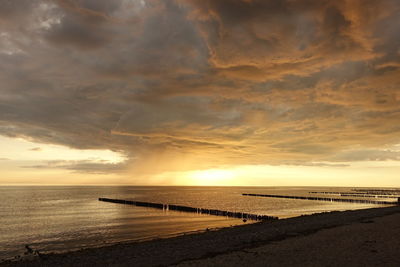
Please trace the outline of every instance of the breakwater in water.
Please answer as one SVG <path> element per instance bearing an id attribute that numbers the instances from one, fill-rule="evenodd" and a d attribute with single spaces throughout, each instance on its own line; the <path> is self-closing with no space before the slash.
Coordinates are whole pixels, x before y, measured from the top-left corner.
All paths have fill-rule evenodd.
<path id="1" fill-rule="evenodd" d="M 338 202 L 361 203 L 364 204 L 368 204 L 389 205 L 394 205 L 398 204 L 398 202 L 388 201 L 376 201 L 374 200 L 356 199 L 336 198 L 318 197 L 294 196 L 280 195 L 260 194 L 254 194 L 244 193 L 241 195 L 246 196 L 262 197 L 275 198 L 298 199 L 307 200 L 323 201 Z"/>
<path id="2" fill-rule="evenodd" d="M 332 191 L 326 192 L 317 192 L 311 191 L 313 192 L 309 192 L 309 194 L 315 194 L 334 195 L 338 195 L 344 197 L 355 197 L 374 198 L 396 198 L 400 197 L 400 194 L 387 194 L 381 195 L 372 193 L 354 192 L 330 192 Z"/>
<path id="3" fill-rule="evenodd" d="M 159 209 L 164 210 L 169 210 L 194 213 L 211 215 L 220 216 L 250 220 L 260 221 L 273 220 L 277 220 L 278 217 L 263 215 L 252 214 L 239 212 L 233 212 L 213 209 L 197 208 L 185 206 L 169 204 L 157 203 L 137 201 L 116 199 L 103 198 L 99 198 L 99 201 L 115 203 L 121 204 L 132 205 L 142 207 L 147 207 Z"/>

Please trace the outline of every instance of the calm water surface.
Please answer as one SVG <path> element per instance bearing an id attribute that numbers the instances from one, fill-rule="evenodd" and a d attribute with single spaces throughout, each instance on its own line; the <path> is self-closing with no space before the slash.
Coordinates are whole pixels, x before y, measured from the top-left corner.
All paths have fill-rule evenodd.
<path id="1" fill-rule="evenodd" d="M 283 218 L 325 211 L 370 208 L 378 205 L 325 202 L 301 200 L 264 198 L 241 196 L 242 192 L 253 193 L 298 195 L 308 195 L 309 191 L 346 191 L 350 189 L 340 188 L 274 187 L 132 187 L 128 186 L 118 187 L 92 186 L 88 187 L 70 186 L 63 186 L 29 187 L 20 186 L 16 187 L 0 187 L 0 259 L 9 258 L 23 253 L 25 243 L 42 252 L 56 252 L 130 241 L 172 236 L 187 232 L 202 231 L 208 228 L 228 227 L 232 225 L 244 224 L 241 220 L 229 218 L 205 215 L 201 215 L 171 211 L 166 212 L 155 209 L 100 202 L 98 198 L 103 197 L 138 200 L 206 208 L 262 214 Z"/>

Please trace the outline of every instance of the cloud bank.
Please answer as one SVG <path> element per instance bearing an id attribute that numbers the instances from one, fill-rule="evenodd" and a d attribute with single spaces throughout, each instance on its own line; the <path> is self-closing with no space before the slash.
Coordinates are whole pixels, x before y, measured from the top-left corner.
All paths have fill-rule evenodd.
<path id="1" fill-rule="evenodd" d="M 81 149 L 108 149 L 126 154 L 128 160 L 125 164 L 101 166 L 97 163 L 52 162 L 51 166 L 102 172 L 118 172 L 122 169 L 137 172 L 206 168 L 242 164 L 292 164 L 309 166 L 318 162 L 335 165 L 341 162 L 372 160 L 399 160 L 399 152 L 392 149 L 400 140 L 400 3 L 395 0 L 185 0 L 13 0 L 0 3 L 0 135 L 25 138 L 38 142 L 64 145 Z"/>

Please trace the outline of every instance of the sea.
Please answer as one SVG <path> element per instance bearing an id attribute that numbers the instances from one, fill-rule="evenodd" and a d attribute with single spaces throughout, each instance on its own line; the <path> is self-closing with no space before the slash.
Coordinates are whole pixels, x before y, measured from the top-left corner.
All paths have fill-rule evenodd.
<path id="1" fill-rule="evenodd" d="M 155 239 L 211 230 L 255 222 L 233 218 L 176 211 L 167 211 L 144 207 L 140 207 L 97 201 L 100 197 L 164 203 L 195 207 L 273 216 L 284 218 L 323 212 L 361 209 L 375 207 L 380 205 L 271 198 L 242 196 L 242 193 L 271 194 L 308 196 L 313 192 L 333 192 L 349 192 L 355 188 L 313 187 L 200 187 L 132 186 L 1 186 L 0 191 L 0 260 L 14 258 L 24 254 L 27 245 L 41 253 L 55 253 L 128 242 Z"/>

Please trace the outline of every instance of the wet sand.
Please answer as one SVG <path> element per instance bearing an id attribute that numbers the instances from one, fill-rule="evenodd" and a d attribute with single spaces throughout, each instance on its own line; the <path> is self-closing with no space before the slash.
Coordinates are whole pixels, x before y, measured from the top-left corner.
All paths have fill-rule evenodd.
<path id="1" fill-rule="evenodd" d="M 400 206 L 341 212 L 335 212 L 311 215 L 270 222 L 257 223 L 201 233 L 136 243 L 115 245 L 106 247 L 88 249 L 60 254 L 43 255 L 30 261 L 7 262 L 0 264 L 6 266 L 168 266 L 172 265 L 185 266 L 241 266 L 245 265 L 262 266 L 400 266 Z"/>

